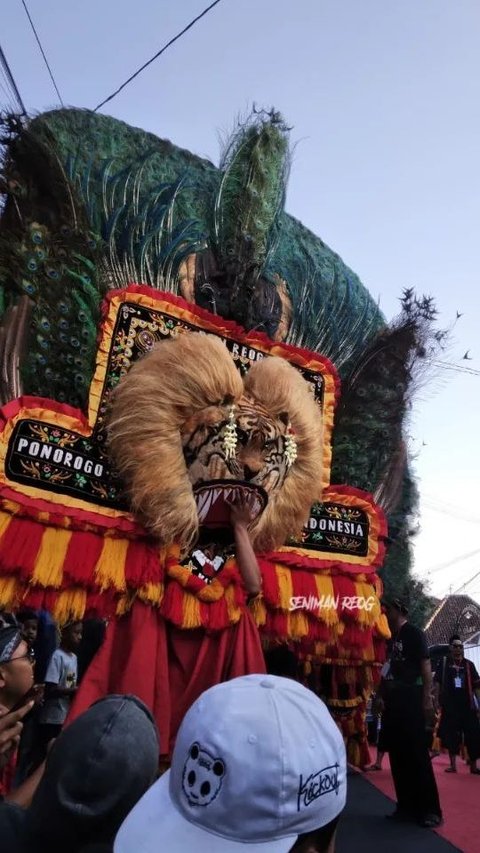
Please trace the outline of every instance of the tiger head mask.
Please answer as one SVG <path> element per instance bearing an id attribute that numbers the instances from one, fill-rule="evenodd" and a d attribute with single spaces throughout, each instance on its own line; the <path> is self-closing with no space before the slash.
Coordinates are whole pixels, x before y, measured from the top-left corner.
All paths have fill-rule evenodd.
<path id="1" fill-rule="evenodd" d="M 112 457 L 127 489 L 132 509 L 149 531 L 165 544 L 177 542 L 186 553 L 195 541 L 209 505 L 219 488 L 240 483 L 258 495 L 258 515 L 250 530 L 256 551 L 272 550 L 301 529 L 312 503 L 320 497 L 322 466 L 321 414 L 307 383 L 296 369 L 282 358 L 268 357 L 254 364 L 243 379 L 221 339 L 199 333 L 182 333 L 175 338 L 160 343 L 146 356 L 134 365 L 120 383 L 113 397 L 109 422 L 109 444 Z M 294 436 L 295 453 L 288 455 L 289 436 Z"/>

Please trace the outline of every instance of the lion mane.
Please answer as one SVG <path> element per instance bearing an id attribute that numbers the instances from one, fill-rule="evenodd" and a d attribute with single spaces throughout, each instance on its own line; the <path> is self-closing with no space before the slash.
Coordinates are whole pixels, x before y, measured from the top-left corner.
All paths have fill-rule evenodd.
<path id="1" fill-rule="evenodd" d="M 164 544 L 178 543 L 186 554 L 198 537 L 199 524 L 194 489 L 198 483 L 219 479 L 244 480 L 247 463 L 255 456 L 255 466 L 247 478 L 265 487 L 269 497 L 267 507 L 251 528 L 251 536 L 256 552 L 271 550 L 285 543 L 288 537 L 299 532 L 308 515 L 312 503 L 321 497 L 322 465 L 321 414 L 308 384 L 295 367 L 280 357 L 267 357 L 252 366 L 243 380 L 225 344 L 217 337 L 200 333 L 182 332 L 175 337 L 157 344 L 151 352 L 135 363 L 119 384 L 112 396 L 108 427 L 108 440 L 111 457 L 125 486 L 131 509 L 151 534 Z M 226 459 L 223 447 L 223 432 L 233 406 L 238 422 L 243 425 L 242 442 L 234 459 Z M 297 446 L 297 456 L 290 469 L 282 462 L 287 424 L 294 435 Z"/>

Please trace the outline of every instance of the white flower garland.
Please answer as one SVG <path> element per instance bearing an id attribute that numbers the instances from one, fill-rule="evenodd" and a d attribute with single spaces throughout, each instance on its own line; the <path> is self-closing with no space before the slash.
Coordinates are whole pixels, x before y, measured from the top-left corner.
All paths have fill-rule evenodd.
<path id="1" fill-rule="evenodd" d="M 285 437 L 284 454 L 286 461 L 287 466 L 289 469 L 295 461 L 297 457 L 298 453 L 297 444 L 294 434 L 290 427 L 289 427 Z"/>
<path id="2" fill-rule="evenodd" d="M 229 416 L 229 420 L 224 429 L 223 436 L 223 448 L 226 459 L 233 459 L 236 455 L 236 449 L 238 441 L 234 409 L 234 406 L 232 405 Z"/>

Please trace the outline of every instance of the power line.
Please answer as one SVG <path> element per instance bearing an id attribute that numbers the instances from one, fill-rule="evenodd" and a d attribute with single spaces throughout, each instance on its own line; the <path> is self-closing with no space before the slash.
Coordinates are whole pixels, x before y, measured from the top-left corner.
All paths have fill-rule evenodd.
<path id="1" fill-rule="evenodd" d="M 60 94 L 59 90 L 49 63 L 37 32 L 29 11 L 25 0 L 22 0 L 22 3 L 38 45 L 49 74 L 57 95 L 62 106 L 64 108 L 64 103 Z"/>
<path id="2" fill-rule="evenodd" d="M 452 594 L 454 595 L 461 591 L 462 590 L 464 590 L 466 586 L 470 585 L 476 578 L 480 576 L 480 571 L 478 571 L 467 581 L 455 590 Z"/>
<path id="3" fill-rule="evenodd" d="M 442 504 L 429 499 L 425 497 L 422 501 L 422 505 L 428 509 L 434 512 L 446 515 L 451 518 L 462 521 L 467 523 L 480 524 L 480 517 L 467 516 L 467 515 L 461 513 L 458 508 L 451 507 L 447 504 Z"/>
<path id="4" fill-rule="evenodd" d="M 480 548 L 473 549 L 474 550 L 447 561 L 441 564 L 439 564 L 427 570 L 426 574 L 429 575 L 443 570 L 449 567 L 465 560 L 480 553 Z"/>
<path id="5" fill-rule="evenodd" d="M 13 94 L 22 115 L 26 115 L 26 110 L 14 78 L 5 55 L 0 45 L 0 65 L 2 66 L 7 83 Z"/>
<path id="6" fill-rule="evenodd" d="M 215 0 L 195 18 L 180 32 L 175 36 L 166 44 L 149 60 L 143 65 L 133 74 L 116 90 L 109 96 L 96 106 L 93 112 L 96 112 L 115 97 L 131 82 L 143 71 L 168 49 L 168 48 L 178 40 L 212 9 L 222 1 L 220 0 Z"/>

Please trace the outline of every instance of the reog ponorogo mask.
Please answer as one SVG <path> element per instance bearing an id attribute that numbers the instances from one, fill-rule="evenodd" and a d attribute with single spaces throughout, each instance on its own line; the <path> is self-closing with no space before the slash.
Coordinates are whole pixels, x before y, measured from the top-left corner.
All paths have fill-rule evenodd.
<path id="1" fill-rule="evenodd" d="M 322 466 L 321 412 L 307 383 L 295 367 L 279 357 L 268 357 L 254 364 L 243 380 L 222 340 L 191 332 L 157 344 L 152 352 L 135 364 L 114 393 L 108 430 L 110 452 L 127 487 L 131 505 L 149 531 L 166 544 L 177 542 L 186 551 L 197 538 L 199 524 L 207 522 L 208 511 L 230 493 L 229 482 L 253 493 L 257 516 L 251 534 L 256 550 L 269 550 L 281 546 L 289 537 L 299 532 L 308 515 L 313 500 L 320 497 Z"/>

